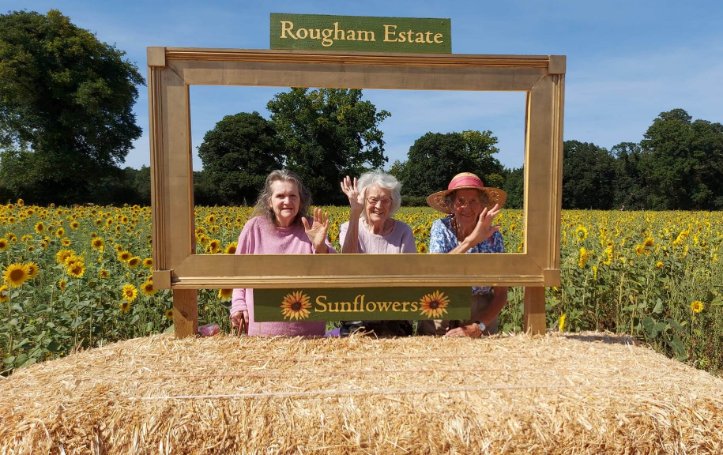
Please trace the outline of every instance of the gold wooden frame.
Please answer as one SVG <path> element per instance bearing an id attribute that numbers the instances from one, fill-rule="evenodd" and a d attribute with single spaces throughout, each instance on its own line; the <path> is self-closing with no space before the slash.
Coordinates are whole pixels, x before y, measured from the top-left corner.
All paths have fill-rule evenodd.
<path id="1" fill-rule="evenodd" d="M 565 56 L 465 55 L 425 55 L 149 47 L 147 51 L 149 101 L 153 234 L 154 287 L 173 289 L 175 333 L 179 337 L 195 335 L 197 327 L 197 289 L 246 287 L 269 288 L 294 287 L 435 286 L 463 286 L 481 284 L 525 287 L 525 329 L 534 333 L 545 332 L 544 287 L 560 285 L 559 239 L 562 178 L 562 139 Z M 524 249 L 522 253 L 486 255 L 356 255 L 318 255 L 311 260 L 305 255 L 195 255 L 194 214 L 189 89 L 190 85 L 219 85 L 481 91 L 523 91 L 527 93 L 524 174 Z"/>

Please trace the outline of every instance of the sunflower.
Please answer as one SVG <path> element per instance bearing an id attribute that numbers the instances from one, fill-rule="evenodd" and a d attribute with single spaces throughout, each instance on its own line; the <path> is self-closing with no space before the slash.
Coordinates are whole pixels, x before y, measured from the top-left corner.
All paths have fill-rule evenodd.
<path id="1" fill-rule="evenodd" d="M 122 297 L 126 302 L 130 303 L 136 300 L 138 295 L 138 291 L 136 287 L 132 284 L 127 284 L 123 285 L 122 292 Z"/>
<path id="2" fill-rule="evenodd" d="M 104 251 L 104 243 L 103 239 L 99 237 L 96 237 L 91 240 L 91 247 L 96 250 L 101 252 Z"/>
<path id="3" fill-rule="evenodd" d="M 582 269 L 583 268 L 584 268 L 588 260 L 590 255 L 588 251 L 585 247 L 581 247 L 579 251 L 578 262 L 578 267 Z"/>
<path id="4" fill-rule="evenodd" d="M 127 264 L 128 262 L 129 267 L 136 267 L 140 265 L 142 261 L 140 257 L 136 256 L 134 256 L 129 259 L 128 258 Z"/>
<path id="5" fill-rule="evenodd" d="M 654 239 L 651 237 L 646 237 L 644 240 L 643 245 L 647 248 L 654 246 Z"/>
<path id="6" fill-rule="evenodd" d="M 30 261 L 32 262 L 27 262 L 25 265 L 27 266 L 28 274 L 28 278 L 31 279 L 35 277 L 39 272 L 39 267 L 37 263 Z"/>
<path id="7" fill-rule="evenodd" d="M 237 242 L 232 242 L 226 246 L 224 251 L 226 255 L 227 254 L 235 254 L 237 247 Z"/>
<path id="8" fill-rule="evenodd" d="M 123 262 L 127 262 L 131 259 L 132 255 L 129 251 L 124 250 L 119 252 L 118 251 L 117 257 L 119 261 Z"/>
<path id="9" fill-rule="evenodd" d="M 664 267 L 664 263 L 662 261 L 658 261 L 655 263 L 655 267 L 658 269 L 662 269 Z"/>
<path id="10" fill-rule="evenodd" d="M 208 244 L 206 248 L 207 253 L 215 254 L 219 252 L 221 244 L 220 240 L 216 239 L 212 239 Z"/>
<path id="11" fill-rule="evenodd" d="M 11 263 L 6 269 L 3 274 L 4 282 L 11 287 L 20 287 L 29 277 L 29 271 L 27 265 L 18 263 Z"/>
<path id="12" fill-rule="evenodd" d="M 150 268 L 153 266 L 153 262 L 152 258 L 148 257 L 143 259 L 143 266 L 149 268 Z"/>
<path id="13" fill-rule="evenodd" d="M 76 229 L 80 226 L 80 223 L 78 221 L 74 220 L 70 223 L 70 225 L 71 229 L 75 230 Z"/>
<path id="14" fill-rule="evenodd" d="M 128 301 L 124 301 L 119 304 L 119 308 L 121 312 L 121 313 L 125 314 L 129 312 L 131 308 L 131 303 Z"/>
<path id="15" fill-rule="evenodd" d="M 0 238 L 0 251 L 3 251 L 7 249 L 9 244 L 9 241 L 5 238 Z"/>
<path id="16" fill-rule="evenodd" d="M 39 234 L 45 231 L 45 226 L 43 222 L 39 222 L 35 224 L 34 228 L 35 232 L 36 232 Z"/>
<path id="17" fill-rule="evenodd" d="M 71 241 L 69 238 L 65 237 L 62 239 L 61 240 L 61 244 L 66 247 L 70 246 L 72 242 Z"/>
<path id="18" fill-rule="evenodd" d="M 173 309 L 167 309 L 165 312 L 165 317 L 170 320 L 174 319 L 173 318 Z"/>
<path id="19" fill-rule="evenodd" d="M 68 263 L 66 267 L 66 271 L 71 277 L 76 278 L 82 278 L 85 272 L 84 261 L 80 258 L 76 257 L 76 258 Z"/>
<path id="20" fill-rule="evenodd" d="M 575 236 L 578 241 L 579 242 L 584 241 L 588 236 L 588 231 L 586 227 L 582 225 L 578 225 L 575 231 Z"/>
<path id="21" fill-rule="evenodd" d="M 150 281 L 145 281 L 141 286 L 141 290 L 144 295 L 148 296 L 152 296 L 156 291 L 153 286 L 153 283 Z"/>
<path id="22" fill-rule="evenodd" d="M 446 307 L 449 305 L 449 298 L 442 292 L 437 290 L 432 293 L 424 295 L 420 300 L 421 306 L 421 313 L 428 318 L 439 318 L 442 314 L 447 313 Z"/>
<path id="23" fill-rule="evenodd" d="M 0 285 L 0 303 L 3 303 L 9 301 L 9 288 L 7 285 L 3 284 L 4 285 Z"/>
<path id="24" fill-rule="evenodd" d="M 299 320 L 308 318 L 310 314 L 309 309 L 311 306 L 309 296 L 301 291 L 296 291 L 286 295 L 283 299 L 281 304 L 282 314 L 285 319 L 294 319 Z"/>
<path id="25" fill-rule="evenodd" d="M 98 273 L 99 278 L 104 279 L 105 279 L 109 278 L 110 274 L 110 272 L 106 269 L 103 268 L 99 270 Z"/>
<path id="26" fill-rule="evenodd" d="M 693 300 L 695 301 L 691 302 L 690 307 L 692 312 L 697 314 L 703 311 L 705 306 L 703 301 L 697 300 Z"/>
<path id="27" fill-rule="evenodd" d="M 56 254 L 56 262 L 59 264 L 64 264 L 68 258 L 72 257 L 76 254 L 73 250 L 67 249 L 60 249 Z"/>
<path id="28" fill-rule="evenodd" d="M 63 227 L 60 227 L 56 230 L 55 235 L 56 237 L 61 238 L 65 235 L 65 231 Z"/>
<path id="29" fill-rule="evenodd" d="M 427 251 L 427 245 L 424 243 L 420 243 L 417 247 L 418 254 L 419 253 L 426 253 Z"/>
<path id="30" fill-rule="evenodd" d="M 560 317 L 558 322 L 558 326 L 559 332 L 563 332 L 564 330 L 566 319 L 566 313 L 562 313 Z"/>
<path id="31" fill-rule="evenodd" d="M 67 281 L 64 279 L 62 279 L 57 282 L 57 287 L 60 289 L 58 290 L 64 291 L 67 287 Z"/>
<path id="32" fill-rule="evenodd" d="M 231 299 L 233 291 L 232 289 L 219 289 L 217 296 L 219 300 L 223 301 L 227 301 Z"/>

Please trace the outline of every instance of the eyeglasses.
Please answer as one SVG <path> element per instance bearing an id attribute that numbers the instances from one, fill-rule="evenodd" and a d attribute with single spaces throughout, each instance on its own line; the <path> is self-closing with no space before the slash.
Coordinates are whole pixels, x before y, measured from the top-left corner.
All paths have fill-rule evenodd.
<path id="1" fill-rule="evenodd" d="M 383 207 L 391 203 L 392 202 L 391 198 L 382 197 L 384 198 L 382 198 L 374 197 L 370 197 L 366 198 L 366 202 L 371 205 L 375 206 L 379 203 L 381 203 Z"/>
<path id="2" fill-rule="evenodd" d="M 455 199 L 453 204 L 455 208 L 461 208 L 466 206 L 469 207 L 476 207 L 481 204 L 480 200 L 475 198 L 473 199 L 472 199 L 459 198 Z"/>

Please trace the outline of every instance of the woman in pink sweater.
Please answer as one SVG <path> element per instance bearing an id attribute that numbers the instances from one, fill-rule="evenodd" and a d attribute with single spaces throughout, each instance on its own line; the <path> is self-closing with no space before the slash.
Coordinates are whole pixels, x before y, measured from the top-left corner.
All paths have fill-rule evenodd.
<path id="1" fill-rule="evenodd" d="M 319 209 L 315 209 L 311 225 L 306 216 L 311 200 L 309 191 L 305 188 L 297 175 L 287 170 L 276 170 L 267 176 L 264 188 L 257 201 L 251 218 L 244 226 L 239 236 L 236 254 L 315 254 L 335 252 L 327 238 L 328 216 Z M 291 322 L 256 322 L 254 318 L 254 300 L 253 289 L 234 289 L 230 314 L 231 324 L 235 328 L 247 331 L 248 335 L 263 336 L 324 336 L 325 321 Z"/>

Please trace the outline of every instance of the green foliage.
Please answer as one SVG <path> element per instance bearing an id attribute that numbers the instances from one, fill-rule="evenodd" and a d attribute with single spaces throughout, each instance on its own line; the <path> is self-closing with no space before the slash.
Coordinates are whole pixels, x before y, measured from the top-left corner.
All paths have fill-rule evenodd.
<path id="1" fill-rule="evenodd" d="M 717 229 L 723 222 L 721 212 L 639 212 L 617 211 L 563 211 L 560 244 L 562 286 L 546 289 L 547 321 L 549 329 L 570 332 L 593 330 L 627 334 L 668 355 L 714 373 L 723 370 L 723 298 L 720 287 L 723 277 L 719 254 L 723 239 Z M 59 357 L 75 350 L 166 330 L 172 324 L 165 313 L 172 307 L 169 291 L 142 292 L 150 274 L 150 265 L 133 265 L 118 254 L 121 250 L 143 259 L 150 255 L 150 208 L 135 206 L 118 208 L 101 206 L 43 207 L 8 204 L 0 207 L 0 274 L 11 264 L 35 262 L 39 273 L 13 289 L 0 281 L 0 371 L 6 372 L 25 364 Z M 228 254 L 251 211 L 248 207 L 229 206 L 195 207 L 195 241 L 197 254 Z M 441 215 L 430 208 L 403 207 L 394 216 L 412 227 L 419 252 L 427 251 L 431 223 Z M 214 288 L 199 291 L 199 324 L 216 322 L 228 333 L 228 300 L 222 300 Z M 521 252 L 525 236 L 521 210 L 505 210 L 497 217 L 508 253 Z M 513 288 L 499 321 L 504 331 L 523 330 L 523 289 Z M 339 225 L 349 218 L 348 206 L 323 208 L 330 213 L 329 238 L 338 249 Z M 57 252 L 68 248 L 84 259 L 85 272 L 81 277 L 69 276 L 67 262 L 59 262 Z M 123 285 L 132 284 L 140 291 L 124 312 Z M 93 246 L 92 239 L 104 241 L 104 249 Z M 693 311 L 693 302 L 701 302 L 697 312 Z"/>
<path id="2" fill-rule="evenodd" d="M 369 168 L 379 168 L 385 163 L 383 133 L 377 126 L 391 114 L 383 110 L 378 112 L 371 102 L 362 100 L 362 91 L 357 89 L 319 89 L 293 88 L 287 92 L 277 94 L 268 104 L 272 122 L 285 148 L 286 159 L 285 166 L 298 173 L 318 203 L 343 203 L 345 196 L 339 190 L 338 185 L 345 175 L 359 175 Z"/>
<path id="3" fill-rule="evenodd" d="M 614 207 L 630 210 L 638 210 L 646 208 L 646 202 L 648 198 L 649 189 L 647 183 L 647 175 L 641 164 L 643 158 L 641 146 L 635 143 L 625 142 L 617 145 L 612 148 L 611 153 L 615 158 Z"/>
<path id="4" fill-rule="evenodd" d="M 241 203 L 252 204 L 263 187 L 266 176 L 272 171 L 282 167 L 283 157 L 283 146 L 276 134 L 273 125 L 256 112 L 250 113 L 241 113 L 224 117 L 211 131 L 207 132 L 198 152 L 203 164 L 204 181 L 218 204 L 232 205 Z"/>
<path id="5" fill-rule="evenodd" d="M 519 169 L 508 170 L 505 174 L 506 177 L 502 189 L 506 191 L 508 197 L 507 198 L 506 207 L 520 209 L 523 207 L 524 199 L 524 168 L 517 168 Z"/>
<path id="6" fill-rule="evenodd" d="M 723 125 L 702 120 L 693 121 L 690 115 L 681 108 L 661 113 L 647 130 L 641 145 L 645 153 L 642 167 L 648 176 L 650 188 L 648 206 L 654 209 L 669 209 L 698 210 L 702 209 L 719 210 L 723 208 Z"/>
<path id="7" fill-rule="evenodd" d="M 98 40 L 93 34 L 74 25 L 56 9 L 44 14 L 21 11 L 0 15 L 0 146 L 4 149 L 0 163 L 3 192 L 21 196 L 30 201 L 48 203 L 89 202 L 102 188 L 96 184 L 97 179 L 112 172 L 124 159 L 141 130 L 136 124 L 132 106 L 138 94 L 136 86 L 144 82 L 135 65 L 123 58 L 123 52 Z"/>
<path id="8" fill-rule="evenodd" d="M 434 192 L 446 188 L 450 180 L 459 172 L 473 172 L 480 176 L 487 186 L 501 186 L 504 182 L 504 168 L 492 154 L 499 152 L 495 145 L 498 139 L 489 131 L 464 131 L 449 133 L 427 133 L 415 141 L 408 151 L 408 159 L 404 164 L 395 162 L 392 171 L 403 184 L 403 192 L 405 196 L 426 196 Z"/>
<path id="9" fill-rule="evenodd" d="M 564 141 L 563 184 L 562 207 L 569 209 L 610 209 L 613 200 L 615 172 L 614 159 L 606 150 L 591 143 L 582 143 L 578 141 Z"/>

